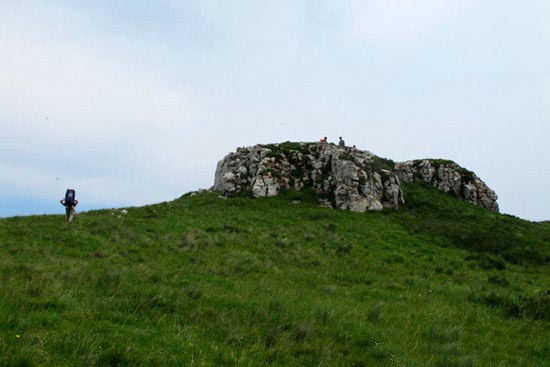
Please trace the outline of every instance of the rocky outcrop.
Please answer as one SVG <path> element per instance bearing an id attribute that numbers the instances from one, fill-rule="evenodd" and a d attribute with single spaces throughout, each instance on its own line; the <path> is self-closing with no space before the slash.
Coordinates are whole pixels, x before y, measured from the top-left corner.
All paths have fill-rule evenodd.
<path id="1" fill-rule="evenodd" d="M 402 181 L 410 182 L 416 179 L 423 181 L 443 191 L 492 211 L 498 212 L 497 195 L 474 173 L 465 169 L 452 161 L 432 159 L 425 159 L 395 163 L 395 172 Z"/>
<path id="2" fill-rule="evenodd" d="M 267 197 L 276 195 L 283 190 L 291 189 L 296 190 L 307 188 L 315 190 L 319 195 L 324 206 L 328 204 L 335 208 L 361 212 L 368 210 L 380 210 L 384 208 L 398 208 L 405 203 L 400 181 L 422 180 L 443 191 L 464 199 L 489 210 L 498 211 L 497 196 L 485 183 L 474 174 L 451 161 L 441 160 L 417 160 L 398 163 L 378 157 L 371 152 L 325 143 L 286 143 L 238 148 L 236 152 L 229 154 L 217 164 L 213 189 L 227 196 L 246 194 L 255 197 Z"/>
<path id="3" fill-rule="evenodd" d="M 385 166 L 383 160 L 369 152 L 347 147 L 341 147 L 331 144 L 282 143 L 278 145 L 258 145 L 246 148 L 240 148 L 226 156 L 217 166 L 213 190 L 218 191 L 230 196 L 249 191 L 253 197 L 276 196 L 281 190 L 310 188 L 316 191 L 324 201 L 329 200 L 335 208 L 361 212 L 368 210 L 380 210 L 384 208 L 396 208 L 404 203 L 403 195 L 397 175 L 391 170 L 391 166 Z"/>

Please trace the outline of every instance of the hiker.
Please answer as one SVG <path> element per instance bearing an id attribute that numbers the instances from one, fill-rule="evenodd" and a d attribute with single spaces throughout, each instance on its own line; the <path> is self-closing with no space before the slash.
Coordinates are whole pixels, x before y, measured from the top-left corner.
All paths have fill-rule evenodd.
<path id="1" fill-rule="evenodd" d="M 78 200 L 76 200 L 75 195 L 75 190 L 73 189 L 67 189 L 65 196 L 65 199 L 60 200 L 60 203 L 64 206 L 65 206 L 67 222 L 69 223 L 73 221 L 75 214 L 75 208 L 78 203 Z"/>
<path id="2" fill-rule="evenodd" d="M 320 139 L 320 143 L 327 143 L 327 138 L 325 135 L 325 137 Z"/>
<path id="3" fill-rule="evenodd" d="M 341 147 L 344 147 L 345 145 L 345 143 L 343 139 L 341 138 L 343 137 L 339 137 L 339 141 L 338 145 Z"/>

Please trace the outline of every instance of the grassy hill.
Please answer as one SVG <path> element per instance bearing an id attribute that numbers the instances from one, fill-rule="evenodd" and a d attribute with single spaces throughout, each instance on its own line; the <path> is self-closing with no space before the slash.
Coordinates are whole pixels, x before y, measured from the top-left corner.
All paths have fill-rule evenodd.
<path id="1" fill-rule="evenodd" d="M 65 224 L 63 215 L 6 218 L 0 220 L 0 366 L 13 366 L 471 366 L 550 366 L 550 223 L 533 223 L 487 211 L 420 184 L 405 185 L 406 209 L 358 213 L 319 208 L 313 194 L 291 192 L 270 199 L 220 198 L 214 193 L 188 194 L 172 202 L 129 209 L 126 215 L 115 209 L 80 213 L 72 225 Z"/>

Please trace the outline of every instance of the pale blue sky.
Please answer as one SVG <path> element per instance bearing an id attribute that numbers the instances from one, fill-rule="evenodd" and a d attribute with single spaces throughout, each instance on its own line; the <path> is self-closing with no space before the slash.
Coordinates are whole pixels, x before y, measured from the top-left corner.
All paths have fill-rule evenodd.
<path id="1" fill-rule="evenodd" d="M 550 130 L 550 9 L 549 1 L 470 0 L 226 1 L 135 1 L 46 1 L 5 0 L 0 5 L 0 216 L 63 212 L 58 201 L 67 187 L 76 188 L 81 210 L 144 204 L 173 199 L 193 189 L 211 187 L 216 162 L 238 146 L 285 141 L 315 141 L 326 134 L 333 141 L 342 135 L 348 143 L 395 160 L 435 157 L 452 159 L 474 171 L 497 192 L 502 212 L 533 220 L 549 219 L 550 155 L 547 143 Z"/>

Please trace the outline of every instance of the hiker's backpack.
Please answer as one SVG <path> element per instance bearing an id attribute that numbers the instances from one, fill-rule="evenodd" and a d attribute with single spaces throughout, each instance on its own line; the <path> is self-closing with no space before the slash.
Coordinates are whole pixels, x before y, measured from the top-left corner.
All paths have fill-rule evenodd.
<path id="1" fill-rule="evenodd" d="M 67 189 L 65 196 L 65 201 L 64 205 L 67 206 L 75 206 L 75 190 L 73 189 Z"/>

